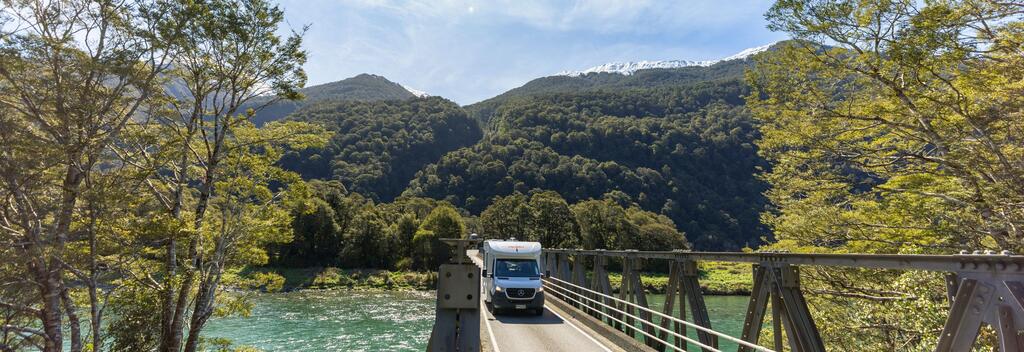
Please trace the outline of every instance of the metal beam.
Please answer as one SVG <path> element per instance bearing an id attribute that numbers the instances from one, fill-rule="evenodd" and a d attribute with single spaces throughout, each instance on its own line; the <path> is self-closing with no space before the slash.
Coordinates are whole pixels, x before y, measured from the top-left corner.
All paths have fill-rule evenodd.
<path id="1" fill-rule="evenodd" d="M 988 254 L 937 255 L 868 254 L 828 254 L 710 252 L 666 251 L 646 251 L 642 252 L 630 251 L 558 249 L 545 249 L 551 253 L 563 253 L 613 257 L 624 257 L 631 254 L 643 259 L 652 259 L 735 262 L 756 263 L 771 263 L 796 265 L 835 266 L 840 267 L 962 272 L 969 271 L 992 272 L 1024 272 L 1024 256 L 1018 255 Z"/>
<path id="2" fill-rule="evenodd" d="M 683 261 L 679 263 L 681 271 L 680 279 L 680 283 L 682 290 L 688 300 L 694 323 L 708 329 L 712 329 L 710 318 L 700 285 L 698 280 L 699 274 L 697 263 L 692 261 Z M 698 339 L 703 344 L 716 348 L 718 347 L 718 339 L 715 335 L 702 331 L 698 331 Z"/>
<path id="3" fill-rule="evenodd" d="M 975 341 L 994 292 L 992 285 L 969 278 L 963 280 L 960 284 L 948 317 L 936 347 L 936 351 L 969 351 L 973 345 Z"/>
<path id="4" fill-rule="evenodd" d="M 754 265 L 752 272 L 753 276 L 753 286 L 745 318 L 741 339 L 749 343 L 757 344 L 760 336 L 768 302 L 771 282 L 768 279 L 767 268 L 759 265 Z M 752 350 L 741 345 L 739 350 L 741 352 Z M 778 335 L 781 331 L 775 331 Z"/>

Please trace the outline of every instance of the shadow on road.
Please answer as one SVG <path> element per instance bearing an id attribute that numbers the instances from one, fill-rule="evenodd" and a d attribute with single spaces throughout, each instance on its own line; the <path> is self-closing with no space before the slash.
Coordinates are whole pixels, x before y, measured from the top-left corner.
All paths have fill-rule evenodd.
<path id="1" fill-rule="evenodd" d="M 543 315 L 539 316 L 535 316 L 532 311 L 503 310 L 499 315 L 492 312 L 494 311 L 488 312 L 488 318 L 492 318 L 497 321 L 503 324 L 530 324 L 534 325 L 547 324 L 561 324 L 565 323 L 562 319 L 556 316 L 546 309 L 545 308 Z"/>

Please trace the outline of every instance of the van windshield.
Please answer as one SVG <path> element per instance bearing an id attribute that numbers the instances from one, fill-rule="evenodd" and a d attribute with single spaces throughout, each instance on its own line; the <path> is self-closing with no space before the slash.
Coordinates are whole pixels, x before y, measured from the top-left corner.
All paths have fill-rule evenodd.
<path id="1" fill-rule="evenodd" d="M 540 275 L 536 260 L 528 259 L 497 259 L 495 265 L 494 276 L 499 277 L 539 277 Z"/>

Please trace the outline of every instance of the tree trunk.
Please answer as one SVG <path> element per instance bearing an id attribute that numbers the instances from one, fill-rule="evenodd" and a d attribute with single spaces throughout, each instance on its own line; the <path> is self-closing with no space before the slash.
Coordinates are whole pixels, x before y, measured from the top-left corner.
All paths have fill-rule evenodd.
<path id="1" fill-rule="evenodd" d="M 68 318 L 70 336 L 70 343 L 69 350 L 72 352 L 81 352 L 83 348 L 81 335 L 80 320 L 78 316 L 76 307 L 70 297 L 68 289 L 62 285 L 61 296 L 65 312 Z"/>
<path id="2" fill-rule="evenodd" d="M 41 315 L 46 340 L 44 346 L 44 352 L 60 352 L 63 348 L 62 324 L 63 322 L 59 280 L 54 278 L 54 272 L 48 271 L 44 268 L 35 267 L 37 281 L 40 285 L 39 288 L 43 301 L 43 305 Z"/>

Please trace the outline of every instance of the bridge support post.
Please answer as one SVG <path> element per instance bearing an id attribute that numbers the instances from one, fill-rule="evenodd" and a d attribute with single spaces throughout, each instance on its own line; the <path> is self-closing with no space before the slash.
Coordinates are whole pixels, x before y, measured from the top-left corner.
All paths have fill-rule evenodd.
<path id="1" fill-rule="evenodd" d="M 955 291 L 948 317 L 935 350 L 940 352 L 955 351 L 967 351 L 971 349 L 983 324 L 988 324 L 994 327 L 999 337 L 999 351 L 1024 351 L 1024 339 L 1020 334 L 1018 322 L 1024 321 L 1024 277 L 1018 273 L 1002 271 L 982 271 L 958 272 L 952 277 L 960 279 L 951 290 Z"/>
<path id="2" fill-rule="evenodd" d="M 698 266 L 695 261 L 678 258 L 670 262 L 670 276 L 666 294 L 666 300 L 663 314 L 673 315 L 675 302 L 677 299 L 680 306 L 678 319 L 686 320 L 688 302 L 694 323 L 705 328 L 712 329 L 710 318 L 698 280 L 699 272 Z M 698 331 L 698 340 L 703 344 L 716 348 L 719 346 L 717 336 L 703 331 Z M 686 334 L 686 327 L 676 323 L 674 330 L 682 335 Z M 685 346 L 684 340 L 676 338 L 676 346 L 681 348 Z M 664 330 L 658 338 L 667 341 L 668 334 Z M 668 328 L 669 320 L 664 320 L 660 323 L 663 328 Z M 664 350 L 665 346 L 658 345 L 654 347 Z"/>
<path id="3" fill-rule="evenodd" d="M 472 352 L 480 352 L 480 302 L 479 298 L 481 291 L 480 268 L 466 258 L 466 248 L 480 240 L 441 239 L 445 243 L 457 247 L 451 259 L 452 263 L 443 264 L 439 267 L 438 274 L 437 303 L 435 313 L 435 321 L 426 350 L 432 352 L 445 352 L 449 351 Z"/>
<path id="4" fill-rule="evenodd" d="M 581 287 L 587 287 L 586 280 L 585 257 L 579 254 L 573 255 L 572 270 L 572 278 L 570 282 Z M 591 296 L 586 292 L 577 288 L 571 289 L 578 294 L 584 296 Z M 580 309 L 585 309 L 584 304 L 586 303 L 584 300 L 583 304 L 579 304 L 573 303 L 574 306 Z"/>
<path id="5" fill-rule="evenodd" d="M 599 255 L 594 257 L 594 269 L 591 289 L 602 294 L 610 296 L 612 295 L 612 290 L 611 288 L 607 270 L 607 258 Z M 605 311 L 614 315 L 614 313 L 609 311 L 604 307 L 594 303 L 592 305 L 594 316 L 599 319 L 608 321 L 608 323 L 614 325 L 612 321 L 601 314 L 599 312 Z M 614 306 L 614 301 L 606 297 L 603 299 L 605 305 Z M 621 325 L 617 329 L 621 329 Z"/>
<path id="6" fill-rule="evenodd" d="M 642 267 L 642 259 L 631 255 L 626 261 L 630 262 L 629 268 L 630 273 L 629 277 L 630 285 L 634 302 L 639 306 L 645 308 L 649 308 L 645 290 L 641 279 L 640 270 Z M 656 336 L 656 332 L 653 326 L 653 314 L 645 310 L 641 310 L 638 315 L 640 319 L 644 320 L 650 324 L 643 324 L 643 330 L 651 336 Z M 655 347 L 659 344 L 652 339 L 645 336 L 646 344 L 651 347 Z M 623 280 L 625 281 L 626 277 L 624 272 Z M 630 311 L 631 315 L 634 312 Z"/>
<path id="7" fill-rule="evenodd" d="M 773 321 L 776 349 L 781 348 L 781 330 L 785 329 L 790 347 L 794 352 L 825 352 L 822 340 L 800 289 L 799 273 L 797 267 L 786 264 L 764 263 L 754 265 L 753 271 L 754 283 L 750 301 L 746 315 L 741 340 L 757 344 L 770 298 L 772 302 Z M 749 351 L 750 349 L 741 346 L 738 351 Z"/>
<path id="8" fill-rule="evenodd" d="M 625 257 L 621 259 L 623 263 L 618 297 L 620 301 L 630 301 L 632 281 L 632 261 L 630 257 Z M 625 316 L 621 315 L 617 317 L 625 322 L 626 327 L 619 327 L 620 330 L 632 337 L 636 338 L 636 324 L 633 318 L 635 314 L 635 309 L 631 306 L 621 302 L 616 302 L 615 307 L 621 311 L 626 312 Z"/>
<path id="9" fill-rule="evenodd" d="M 556 277 L 564 281 L 571 281 L 570 274 L 570 267 L 569 254 L 557 254 L 558 265 L 558 269 Z"/>

